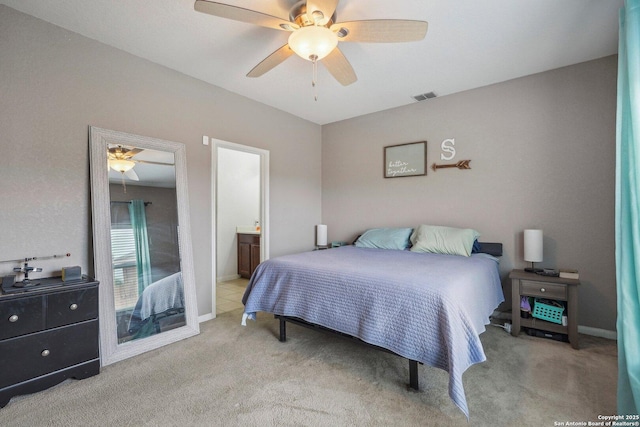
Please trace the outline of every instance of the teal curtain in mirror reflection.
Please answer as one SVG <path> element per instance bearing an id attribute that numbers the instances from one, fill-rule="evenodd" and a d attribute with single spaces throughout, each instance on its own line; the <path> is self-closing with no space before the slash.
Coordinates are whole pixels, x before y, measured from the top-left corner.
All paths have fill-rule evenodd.
<path id="1" fill-rule="evenodd" d="M 619 36 L 618 89 L 616 141 L 616 204 L 615 208 L 616 220 L 615 228 L 616 250 L 617 298 L 618 310 L 617 326 L 618 340 L 618 414 L 638 414 L 640 407 L 640 203 L 640 0 L 627 0 L 619 16 L 620 29 Z"/>
<path id="2" fill-rule="evenodd" d="M 132 228 L 135 241 L 136 253 L 136 258 L 138 281 L 138 295 L 141 295 L 144 289 L 152 282 L 151 273 L 151 266 L 149 250 L 149 245 L 144 200 L 132 200 L 129 206 L 129 210 Z"/>

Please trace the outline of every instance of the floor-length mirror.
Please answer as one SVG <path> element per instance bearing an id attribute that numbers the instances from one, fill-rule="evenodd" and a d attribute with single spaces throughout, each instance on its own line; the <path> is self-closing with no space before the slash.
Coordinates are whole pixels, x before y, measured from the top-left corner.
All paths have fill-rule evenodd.
<path id="1" fill-rule="evenodd" d="M 100 311 L 101 357 L 103 366 L 198 333 L 186 183 L 185 149 L 184 144 L 91 127 L 91 163 L 95 272 L 100 284 Z"/>

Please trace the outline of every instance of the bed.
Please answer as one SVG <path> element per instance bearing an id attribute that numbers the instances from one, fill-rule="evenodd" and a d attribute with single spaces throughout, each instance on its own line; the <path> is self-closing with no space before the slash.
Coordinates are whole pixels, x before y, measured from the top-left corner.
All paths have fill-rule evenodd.
<path id="1" fill-rule="evenodd" d="M 135 338 L 141 338 L 161 332 L 163 323 L 169 329 L 174 328 L 176 323 L 179 326 L 184 323 L 184 296 L 182 275 L 181 272 L 177 272 L 154 282 L 145 288 L 139 298 L 129 320 L 128 333 Z"/>
<path id="2" fill-rule="evenodd" d="M 465 256 L 437 253 L 421 252 L 373 247 L 348 246 L 283 256 L 266 261 L 259 265 L 251 278 L 243 298 L 245 309 L 243 324 L 260 311 L 274 314 L 281 322 L 281 340 L 285 338 L 285 321 L 317 326 L 353 337 L 406 358 L 410 361 L 411 386 L 417 388 L 417 362 L 445 370 L 449 373 L 449 395 L 462 412 L 469 415 L 461 376 L 469 366 L 486 360 L 479 336 L 484 330 L 494 309 L 504 300 L 499 276 L 497 255 L 501 255 L 501 244 L 486 245 L 494 255 L 476 251 Z"/>

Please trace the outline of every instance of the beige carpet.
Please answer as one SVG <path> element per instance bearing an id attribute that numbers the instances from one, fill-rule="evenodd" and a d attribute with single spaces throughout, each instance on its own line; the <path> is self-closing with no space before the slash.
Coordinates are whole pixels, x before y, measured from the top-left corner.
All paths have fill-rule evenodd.
<path id="1" fill-rule="evenodd" d="M 420 426 L 553 426 L 555 421 L 596 421 L 599 414 L 616 414 L 617 355 L 615 341 L 581 335 L 581 351 L 573 350 L 568 344 L 524 335 L 514 339 L 502 329 L 491 327 L 481 335 L 488 361 L 471 367 L 463 376 L 470 413 L 470 423 L 447 396 L 448 377 L 445 372 L 426 366 L 419 366 L 421 392 L 408 391 L 408 363 L 405 359 L 375 350 L 348 339 L 292 325 L 288 326 L 288 342 L 280 343 L 277 338 L 278 322 L 265 313 L 246 327 L 240 327 L 241 310 L 234 310 L 202 324 L 200 335 L 104 368 L 100 375 L 80 381 L 70 380 L 43 392 L 14 398 L 0 413 L 1 426 L 371 426 L 411 425 Z"/>

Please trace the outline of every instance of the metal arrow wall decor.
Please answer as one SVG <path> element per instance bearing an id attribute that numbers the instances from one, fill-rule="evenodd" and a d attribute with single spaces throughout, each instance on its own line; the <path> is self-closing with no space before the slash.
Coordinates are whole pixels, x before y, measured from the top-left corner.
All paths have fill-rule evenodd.
<path id="1" fill-rule="evenodd" d="M 472 169 L 471 168 L 469 164 L 471 160 L 462 160 L 458 162 L 451 164 L 441 164 L 439 165 L 435 163 L 432 166 L 432 170 L 433 168 L 434 172 L 438 170 L 436 169 L 449 168 L 468 169 Z"/>

